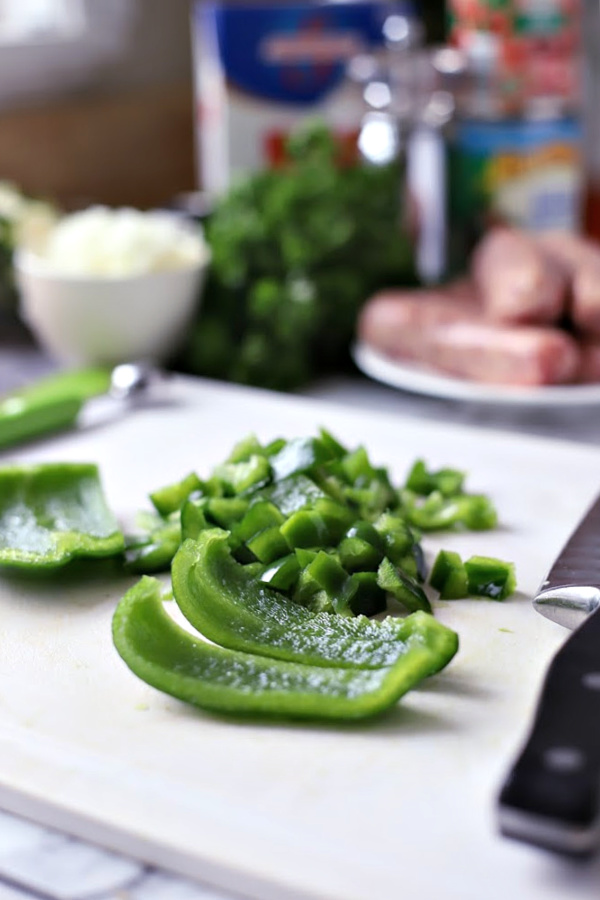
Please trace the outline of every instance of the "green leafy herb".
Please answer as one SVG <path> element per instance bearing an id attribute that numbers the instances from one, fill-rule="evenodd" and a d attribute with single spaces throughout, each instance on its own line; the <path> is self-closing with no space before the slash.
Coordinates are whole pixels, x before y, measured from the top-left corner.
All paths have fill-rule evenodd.
<path id="1" fill-rule="evenodd" d="M 411 244 L 403 224 L 403 166 L 400 161 L 380 168 L 363 164 L 339 165 L 335 140 L 323 125 L 312 125 L 289 141 L 289 164 L 279 169 L 259 172 L 238 183 L 217 206 L 205 225 L 212 252 L 212 265 L 198 320 L 178 366 L 197 374 L 281 390 L 293 390 L 321 371 L 337 369 L 348 364 L 348 351 L 360 306 L 375 291 L 382 287 L 415 282 Z"/>

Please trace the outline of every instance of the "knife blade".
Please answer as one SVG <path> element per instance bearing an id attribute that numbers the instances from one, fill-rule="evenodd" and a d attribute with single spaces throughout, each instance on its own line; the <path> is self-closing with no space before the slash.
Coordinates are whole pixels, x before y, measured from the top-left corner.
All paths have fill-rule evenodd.
<path id="1" fill-rule="evenodd" d="M 576 629 L 552 659 L 544 681 L 530 732 L 501 789 L 498 801 L 499 830 L 503 835 L 570 855 L 591 855 L 600 845 L 600 496 L 588 510 L 556 559 L 533 601 L 535 609 L 558 623 Z"/>

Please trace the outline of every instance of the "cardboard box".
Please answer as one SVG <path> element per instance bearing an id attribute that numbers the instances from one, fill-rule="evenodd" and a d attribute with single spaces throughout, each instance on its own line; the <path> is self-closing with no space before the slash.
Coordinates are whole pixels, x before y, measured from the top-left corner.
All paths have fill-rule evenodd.
<path id="1" fill-rule="evenodd" d="M 360 86 L 346 76 L 349 60 L 359 55 L 384 54 L 383 24 L 390 14 L 415 16 L 412 1 L 394 2 L 310 2 L 241 4 L 228 2 L 197 2 L 192 13 L 197 129 L 198 175 L 201 187 L 209 193 L 218 194 L 224 191 L 238 174 L 280 164 L 287 136 L 303 119 L 321 117 L 343 138 L 355 139 L 366 108 Z"/>

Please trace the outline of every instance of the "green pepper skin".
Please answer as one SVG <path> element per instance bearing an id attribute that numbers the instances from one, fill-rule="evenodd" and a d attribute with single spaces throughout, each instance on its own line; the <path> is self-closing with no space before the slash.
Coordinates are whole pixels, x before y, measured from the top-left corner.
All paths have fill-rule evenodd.
<path id="1" fill-rule="evenodd" d="M 104 557 L 118 555 L 124 549 L 124 537 L 113 514 L 108 507 L 103 493 L 97 465 L 81 463 L 46 463 L 30 466 L 7 466 L 0 469 L 0 565 L 29 569 L 46 569 L 60 567 L 76 557 Z"/>
<path id="2" fill-rule="evenodd" d="M 186 619 L 205 636 L 216 643 L 231 648 L 311 665 L 324 666 L 374 668 L 392 665 L 404 655 L 413 638 L 413 631 L 430 651 L 431 672 L 436 671 L 447 663 L 457 649 L 457 636 L 428 614 L 420 612 L 402 619 L 390 617 L 381 622 L 369 620 L 363 616 L 349 618 L 325 613 L 315 615 L 302 606 L 261 584 L 231 557 L 227 532 L 218 529 L 201 532 L 197 541 L 186 540 L 177 552 L 172 565 L 173 592 L 176 601 Z"/>
<path id="3" fill-rule="evenodd" d="M 426 615 L 405 628 L 404 652 L 389 666 L 368 669 L 330 666 L 315 666 L 267 658 L 209 644 L 184 630 L 174 622 L 163 608 L 158 580 L 145 575 L 121 600 L 113 616 L 112 633 L 116 650 L 127 665 L 142 680 L 161 691 L 206 710 L 218 713 L 332 720 L 357 719 L 377 715 L 394 705 L 400 697 L 447 662 L 455 652 L 456 635 Z"/>

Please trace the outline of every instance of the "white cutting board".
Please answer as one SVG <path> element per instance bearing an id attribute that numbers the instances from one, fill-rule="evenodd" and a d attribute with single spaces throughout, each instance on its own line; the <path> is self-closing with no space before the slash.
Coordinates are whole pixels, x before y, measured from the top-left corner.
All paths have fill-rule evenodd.
<path id="1" fill-rule="evenodd" d="M 137 411 L 106 426 L 87 429 L 0 456 L 1 461 L 86 460 L 99 462 L 109 503 L 123 517 L 146 505 L 148 492 L 193 470 L 206 475 L 238 439 L 253 431 L 262 439 L 312 434 L 321 423 L 352 447 L 364 442 L 372 458 L 401 480 L 416 457 L 424 457 L 434 467 L 449 465 L 468 469 L 470 490 L 490 492 L 503 522 L 498 532 L 424 539 L 431 555 L 438 545 L 515 560 L 521 593 L 507 602 L 459 601 L 436 606 L 437 616 L 460 633 L 461 649 L 446 671 L 410 694 L 384 718 L 359 725 L 288 724 L 221 719 L 186 706 L 146 686 L 127 669 L 111 646 L 110 622 L 115 603 L 134 580 L 101 574 L 37 581 L 0 577 L 0 806 L 174 870 L 262 900 L 298 898 L 341 900 L 433 900 L 547 900 L 570 897 L 598 898 L 600 863 L 577 864 L 497 835 L 494 804 L 500 784 L 527 731 L 544 670 L 567 633 L 535 613 L 529 602 L 557 551 L 600 486 L 600 450 L 568 443 L 420 422 L 393 415 L 358 413 L 332 404 L 179 378 L 172 386 L 172 403 Z"/>

